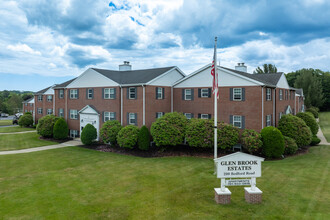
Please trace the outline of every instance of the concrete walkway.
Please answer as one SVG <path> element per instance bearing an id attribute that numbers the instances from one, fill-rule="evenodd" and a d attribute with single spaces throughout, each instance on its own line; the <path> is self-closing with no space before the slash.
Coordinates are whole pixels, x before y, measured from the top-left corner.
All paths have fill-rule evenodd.
<path id="1" fill-rule="evenodd" d="M 1 155 L 17 154 L 26 153 L 35 152 L 40 151 L 52 149 L 62 148 L 72 146 L 77 146 L 82 145 L 80 139 L 76 139 L 62 143 L 59 144 L 46 146 L 33 148 L 17 150 L 9 151 L 4 151 L 0 152 L 0 156 Z"/>
<path id="2" fill-rule="evenodd" d="M 12 134 L 16 134 L 29 133 L 36 132 L 36 130 L 31 130 L 33 131 L 26 131 L 18 132 L 4 133 L 0 133 L 0 135 L 5 135 Z"/>
<path id="3" fill-rule="evenodd" d="M 317 134 L 317 137 L 322 141 L 318 144 L 321 145 L 330 145 L 330 143 L 327 142 L 326 138 L 325 138 L 321 129 L 320 127 Z"/>

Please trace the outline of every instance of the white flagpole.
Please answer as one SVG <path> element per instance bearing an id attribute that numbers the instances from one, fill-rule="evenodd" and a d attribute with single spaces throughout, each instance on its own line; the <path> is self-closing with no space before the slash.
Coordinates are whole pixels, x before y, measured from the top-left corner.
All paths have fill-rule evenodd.
<path id="1" fill-rule="evenodd" d="M 217 86 L 214 92 L 214 159 L 218 158 L 217 157 L 217 99 L 218 89 Z M 215 54 L 214 61 L 215 73 L 214 71 L 216 83 L 218 84 L 218 81 L 217 76 L 218 78 L 217 69 L 217 51 L 216 53 L 217 45 L 217 37 L 215 37 Z"/>

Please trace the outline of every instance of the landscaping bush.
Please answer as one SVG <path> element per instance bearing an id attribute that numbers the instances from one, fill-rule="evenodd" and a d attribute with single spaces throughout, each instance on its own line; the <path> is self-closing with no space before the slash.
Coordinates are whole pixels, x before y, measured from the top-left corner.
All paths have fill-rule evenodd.
<path id="1" fill-rule="evenodd" d="M 238 143 L 239 137 L 239 129 L 230 124 L 226 124 L 226 123 L 221 122 L 219 123 L 218 124 L 217 135 L 218 147 L 222 148 L 223 149 L 229 149 L 231 148 Z"/>
<path id="2" fill-rule="evenodd" d="M 242 132 L 241 140 L 244 148 L 251 154 L 259 152 L 262 147 L 262 142 L 260 133 L 254 130 L 250 129 L 245 129 L 243 133 Z"/>
<path id="3" fill-rule="evenodd" d="M 168 145 L 175 146 L 179 144 L 182 144 L 185 136 L 185 131 L 188 120 L 184 115 L 176 112 L 172 112 L 174 113 L 166 113 L 163 117 L 159 118 L 152 124 L 151 129 L 151 134 L 156 145 L 159 146 L 166 146 Z"/>
<path id="4" fill-rule="evenodd" d="M 133 149 L 133 148 L 137 143 L 139 130 L 138 127 L 137 127 L 133 125 L 128 125 L 120 130 L 117 136 L 117 141 L 120 147 L 123 147 Z"/>
<path id="5" fill-rule="evenodd" d="M 117 143 L 117 137 L 118 133 L 122 128 L 122 127 L 119 121 L 115 120 L 109 120 L 104 123 L 100 131 L 100 136 L 103 142 L 107 144 L 109 143 L 112 145 L 116 145 Z"/>
<path id="6" fill-rule="evenodd" d="M 318 131 L 319 127 L 314 117 L 307 113 L 305 113 L 301 112 L 296 115 L 296 116 L 304 120 L 304 121 L 309 128 L 310 128 L 313 135 L 316 135 Z"/>
<path id="7" fill-rule="evenodd" d="M 294 139 L 290 138 L 291 137 L 284 136 L 284 144 L 285 142 L 284 153 L 286 155 L 290 155 L 295 154 L 298 149 L 298 147 Z"/>
<path id="8" fill-rule="evenodd" d="M 47 115 L 45 116 L 44 116 L 38 120 L 37 129 L 37 133 L 44 137 L 50 138 L 53 137 L 53 128 L 55 123 L 58 119 L 59 118 L 53 115 Z"/>
<path id="9" fill-rule="evenodd" d="M 29 127 L 33 126 L 33 117 L 31 113 L 29 112 L 27 112 L 19 118 L 18 122 L 19 126 L 24 127 Z"/>
<path id="10" fill-rule="evenodd" d="M 213 129 L 214 123 L 212 120 L 202 119 L 196 119 L 194 118 L 190 120 L 188 124 L 187 124 L 185 137 L 187 142 L 189 146 L 194 147 L 204 147 L 202 148 L 212 147 L 214 143 L 214 127 Z"/>
<path id="11" fill-rule="evenodd" d="M 311 143 L 312 135 L 311 131 L 310 129 L 302 119 L 296 116 L 290 114 L 288 115 L 283 115 L 281 119 L 279 121 L 278 129 L 281 131 L 284 136 L 287 136 L 294 139 L 298 147 L 300 147 L 308 145 Z"/>
<path id="12" fill-rule="evenodd" d="M 313 146 L 318 145 L 321 141 L 315 134 L 312 138 L 311 144 L 309 145 Z"/>
<path id="13" fill-rule="evenodd" d="M 139 149 L 144 150 L 148 150 L 150 145 L 150 134 L 148 128 L 146 126 L 142 126 L 140 130 L 139 129 L 138 138 L 138 145 Z"/>
<path id="14" fill-rule="evenodd" d="M 84 145 L 91 145 L 96 138 L 97 138 L 97 132 L 96 128 L 92 125 L 91 124 L 87 124 L 83 129 L 81 133 L 81 140 Z"/>
<path id="15" fill-rule="evenodd" d="M 280 130 L 272 126 L 268 126 L 270 127 L 266 127 L 261 130 L 261 134 L 263 143 L 262 150 L 263 154 L 268 158 L 277 158 L 282 156 L 284 152 L 284 138 Z"/>
<path id="16" fill-rule="evenodd" d="M 318 111 L 316 110 L 317 109 L 312 107 L 308 109 L 307 108 L 306 112 L 311 112 L 313 114 L 315 118 L 318 118 Z"/>
<path id="17" fill-rule="evenodd" d="M 53 130 L 53 137 L 56 139 L 66 139 L 68 136 L 69 131 L 68 126 L 64 118 L 60 118 L 55 122 Z"/>

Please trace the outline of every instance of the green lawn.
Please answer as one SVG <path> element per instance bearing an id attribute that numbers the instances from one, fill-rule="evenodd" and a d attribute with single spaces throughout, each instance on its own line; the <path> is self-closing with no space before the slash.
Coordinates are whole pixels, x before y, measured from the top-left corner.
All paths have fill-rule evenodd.
<path id="1" fill-rule="evenodd" d="M 257 185 L 263 192 L 263 202 L 258 205 L 245 203 L 243 187 L 231 187 L 232 195 L 232 202 L 228 205 L 217 205 L 214 200 L 214 187 L 219 187 L 220 182 L 213 174 L 213 159 L 186 157 L 148 158 L 143 158 L 99 152 L 77 147 L 71 147 L 25 154 L 0 156 L 0 219 L 330 219 L 330 201 L 329 178 L 330 151 L 328 146 L 311 147 L 309 154 L 276 161 L 269 161 L 263 162 L 263 176 L 257 179 Z"/>
<path id="2" fill-rule="evenodd" d="M 0 120 L 0 126 L 11 125 L 12 125 L 12 120 Z"/>
<path id="3" fill-rule="evenodd" d="M 13 126 L 15 127 L 0 127 L 0 133 L 9 133 L 16 132 L 29 131 L 36 130 L 33 128 L 26 128 L 18 126 Z"/>
<path id="4" fill-rule="evenodd" d="M 0 135 L 0 151 L 16 150 L 44 146 L 58 144 L 55 142 L 43 140 L 40 140 L 38 134 L 33 132 L 33 133 L 13 134 L 4 134 Z"/>
<path id="5" fill-rule="evenodd" d="M 327 142 L 330 142 L 330 112 L 322 112 L 320 113 L 319 114 L 319 118 L 320 126 L 324 135 L 327 140 Z"/>

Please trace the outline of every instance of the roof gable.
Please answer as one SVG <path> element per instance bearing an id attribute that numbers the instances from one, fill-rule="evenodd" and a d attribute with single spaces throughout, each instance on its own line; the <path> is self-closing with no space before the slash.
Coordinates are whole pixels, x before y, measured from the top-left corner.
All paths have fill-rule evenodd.
<path id="1" fill-rule="evenodd" d="M 152 85 L 157 86 L 157 85 L 164 86 L 172 86 L 173 84 L 174 83 L 181 79 L 185 77 L 185 75 L 179 68 L 175 67 L 176 68 L 171 69 L 168 71 L 155 78 L 147 83 L 148 85 Z"/>
<path id="2" fill-rule="evenodd" d="M 276 85 L 277 87 L 281 88 L 290 89 L 290 87 L 285 76 L 285 74 L 282 74 Z"/>
<path id="3" fill-rule="evenodd" d="M 77 112 L 80 114 L 98 114 L 99 116 L 99 112 L 95 109 L 95 107 L 91 105 L 87 105 L 79 111 Z"/>
<path id="4" fill-rule="evenodd" d="M 68 88 L 77 88 L 96 87 L 116 86 L 119 84 L 109 78 L 106 77 L 93 69 L 89 68 L 78 77 L 71 82 L 65 87 Z"/>

